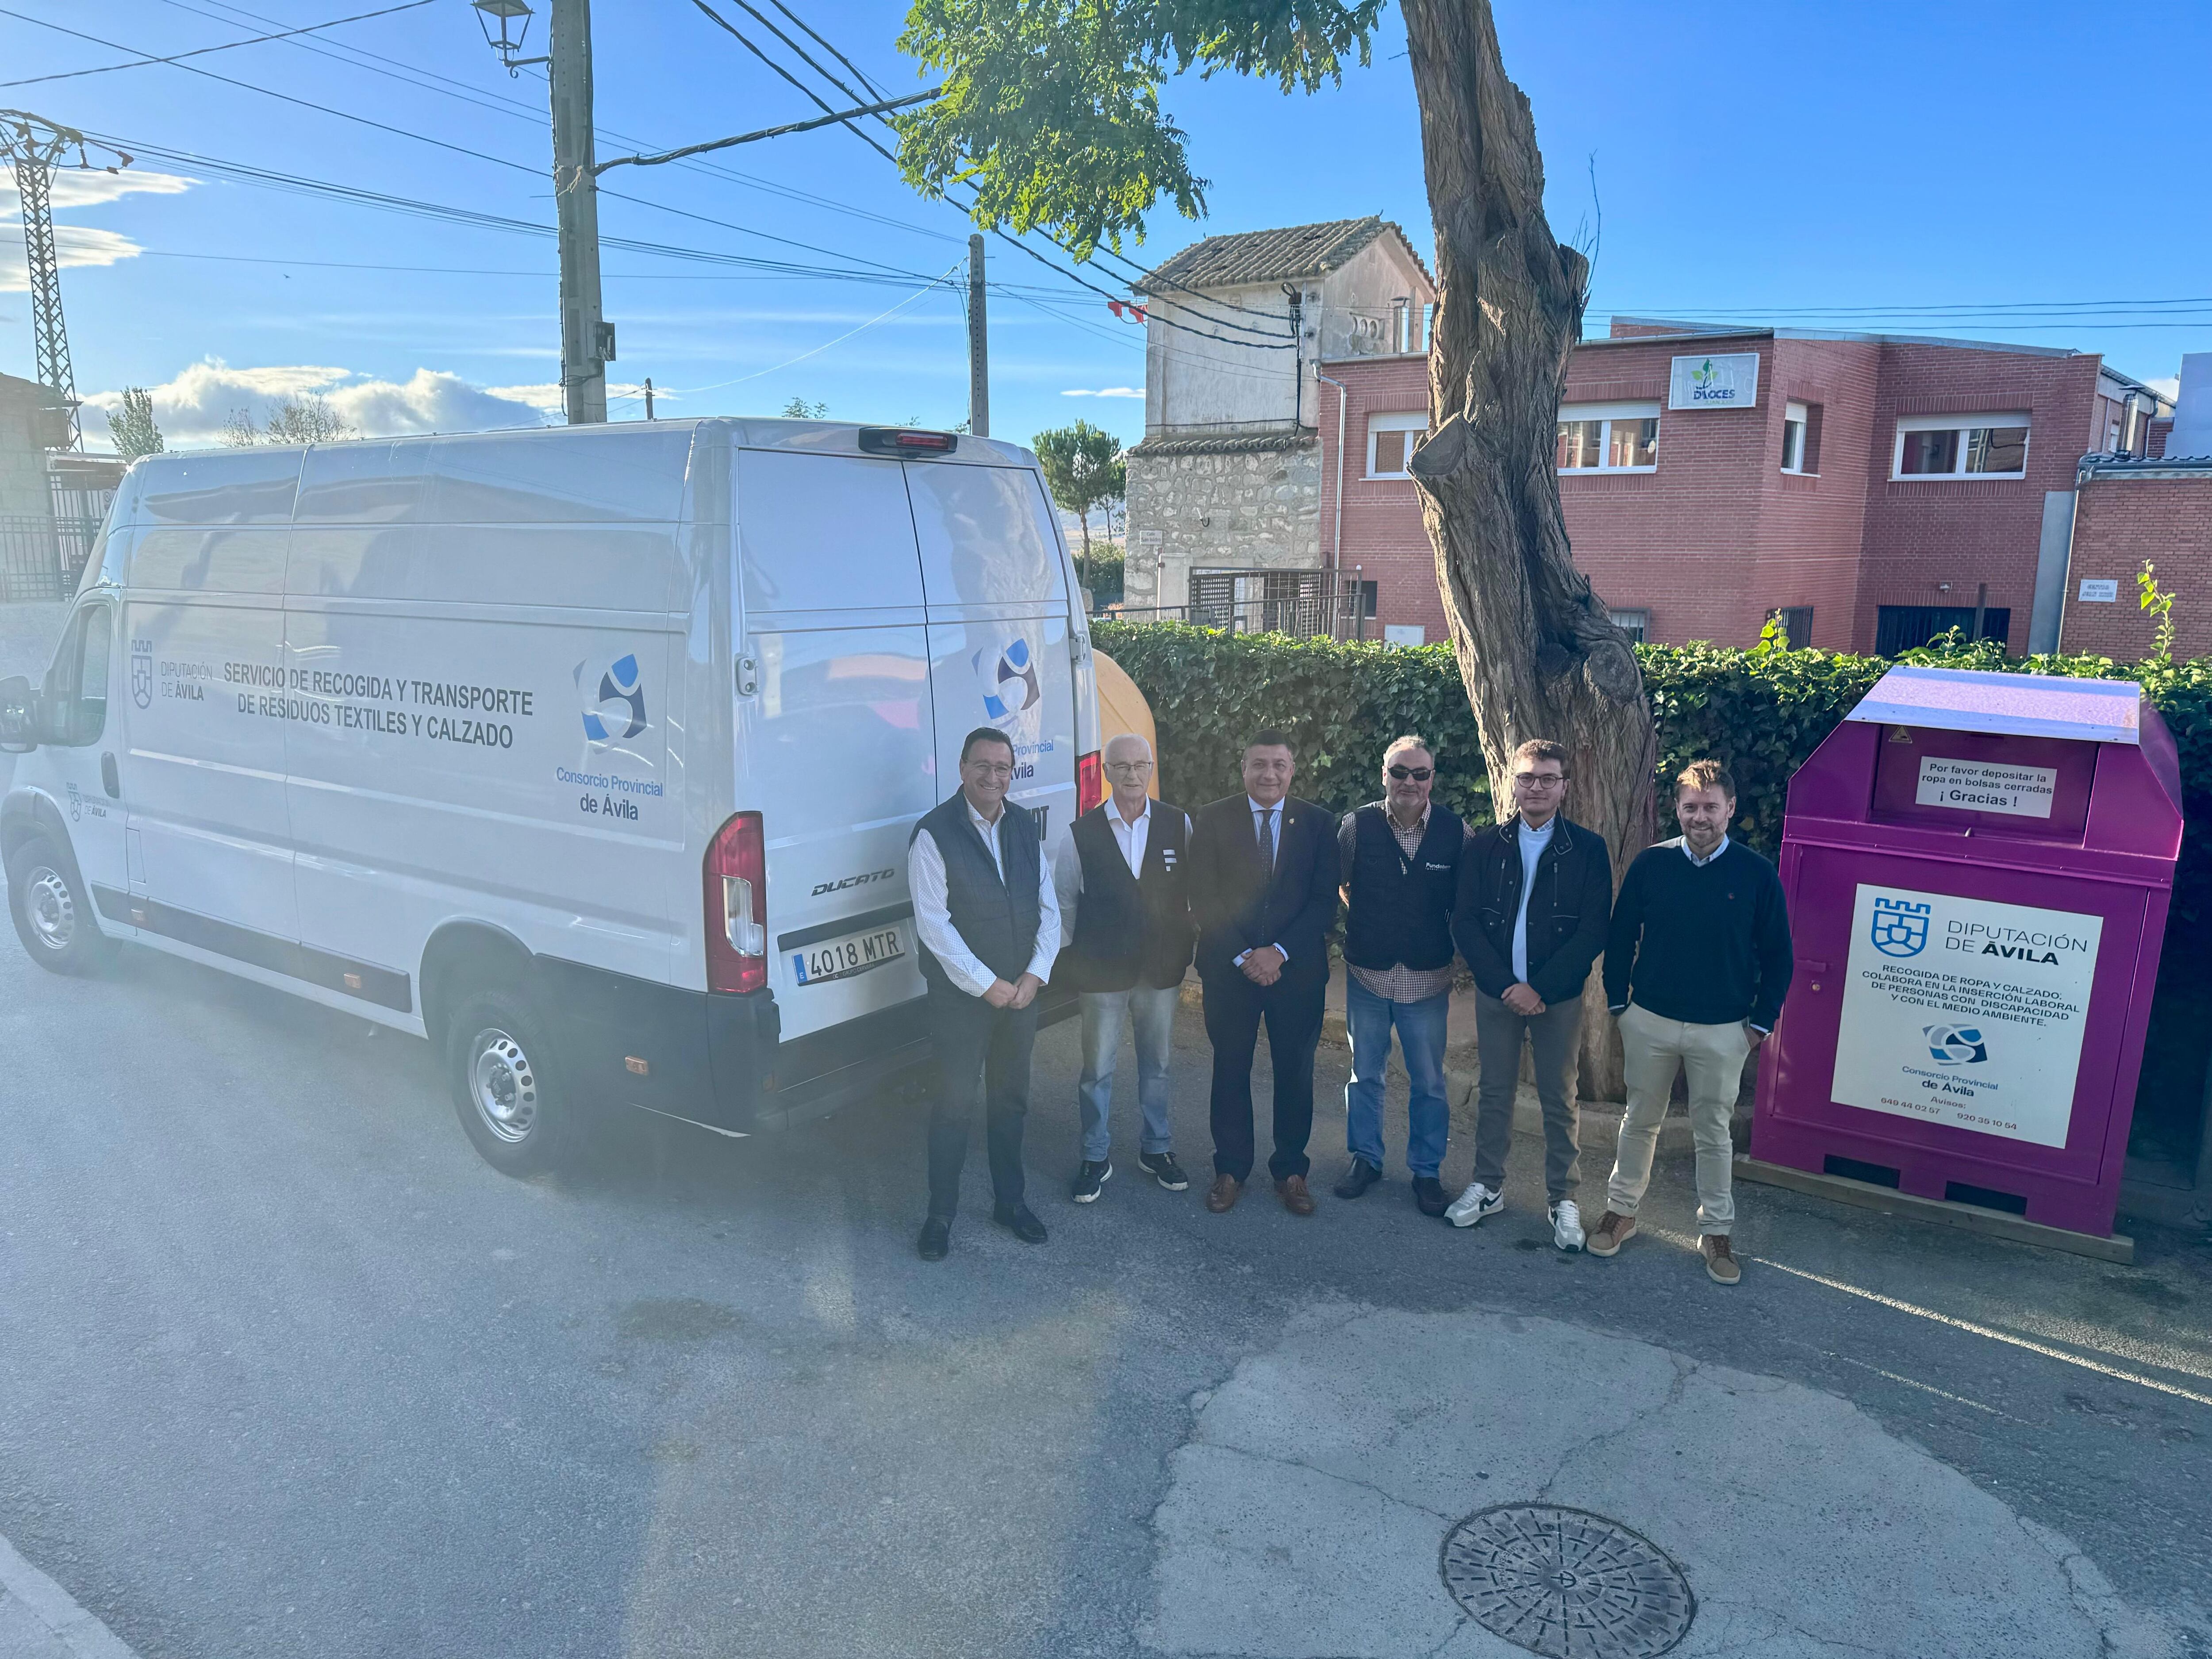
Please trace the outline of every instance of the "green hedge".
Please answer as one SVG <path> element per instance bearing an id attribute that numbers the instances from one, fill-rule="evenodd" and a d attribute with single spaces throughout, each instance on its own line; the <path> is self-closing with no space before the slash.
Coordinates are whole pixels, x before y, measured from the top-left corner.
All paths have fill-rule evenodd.
<path id="1" fill-rule="evenodd" d="M 1417 731 L 1436 746 L 1439 799 L 1474 822 L 1492 814 L 1475 725 L 1449 645 L 1403 648 L 1094 620 L 1092 638 L 1127 672 L 1149 700 L 1158 726 L 1163 792 L 1177 804 L 1193 807 L 1236 791 L 1243 738 L 1262 725 L 1284 727 L 1298 744 L 1297 793 L 1339 811 L 1378 796 L 1380 754 L 1394 735 Z M 2138 1094 L 2130 1153 L 2184 1166 L 2193 1164 L 2212 1011 L 2212 946 L 2201 923 L 2212 904 L 2212 659 L 2124 665 L 2097 657 L 2008 659 L 1994 641 L 1969 646 L 1958 635 L 1903 659 L 1948 667 L 2135 679 L 2146 687 L 2179 745 L 2186 826 Z M 1789 778 L 1890 665 L 1887 659 L 1768 647 L 1638 647 L 1661 738 L 1654 782 L 1661 835 L 1672 834 L 1668 781 L 1690 760 L 1711 755 L 1726 763 L 1739 783 L 1738 836 L 1771 858 L 1778 854 Z"/>

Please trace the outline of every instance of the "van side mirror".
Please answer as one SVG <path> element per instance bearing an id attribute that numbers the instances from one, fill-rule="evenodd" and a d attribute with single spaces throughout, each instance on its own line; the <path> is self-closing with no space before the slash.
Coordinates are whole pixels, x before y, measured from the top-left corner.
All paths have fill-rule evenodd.
<path id="1" fill-rule="evenodd" d="M 38 747 L 38 701 L 27 677 L 16 676 L 0 680 L 0 752 L 27 752 Z"/>

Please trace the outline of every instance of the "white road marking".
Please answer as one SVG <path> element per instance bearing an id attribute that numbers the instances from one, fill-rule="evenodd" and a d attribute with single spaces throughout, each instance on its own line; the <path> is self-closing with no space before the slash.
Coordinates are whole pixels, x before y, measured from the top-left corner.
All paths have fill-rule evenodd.
<path id="1" fill-rule="evenodd" d="M 3 1537 L 0 1537 L 0 1591 L 21 1605 L 52 1634 L 61 1650 L 74 1659 L 137 1659 L 135 1653 L 99 1620 L 77 1604 L 61 1586 L 24 1559 Z"/>

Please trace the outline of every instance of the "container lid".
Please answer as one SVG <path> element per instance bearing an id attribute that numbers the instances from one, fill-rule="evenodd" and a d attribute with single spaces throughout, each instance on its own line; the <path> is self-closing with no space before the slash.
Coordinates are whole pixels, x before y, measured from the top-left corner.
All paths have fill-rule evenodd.
<path id="1" fill-rule="evenodd" d="M 2142 689 L 2134 682 L 1898 665 L 1889 671 L 1847 717 L 1849 720 L 1940 729 L 2132 744 L 2141 744 Z"/>

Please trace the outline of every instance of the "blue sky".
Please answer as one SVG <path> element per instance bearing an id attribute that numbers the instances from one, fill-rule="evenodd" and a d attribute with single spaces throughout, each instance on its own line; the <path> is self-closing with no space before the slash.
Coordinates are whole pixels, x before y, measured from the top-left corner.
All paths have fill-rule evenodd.
<path id="1" fill-rule="evenodd" d="M 2212 347 L 2212 210 L 2199 159 L 2212 148 L 2212 101 L 2188 90 L 2212 56 L 2212 6 L 2137 8 L 1711 4 L 1676 9 L 1500 0 L 1506 66 L 1532 97 L 1561 235 L 1604 208 L 1592 316 L 1623 311 L 1942 334 L 2093 349 L 2142 379 L 2171 377 L 2184 351 Z M 551 241 L 247 185 L 219 167 L 143 156 L 126 173 L 63 179 L 64 295 L 81 393 L 151 385 L 163 425 L 185 438 L 289 392 L 321 391 L 368 430 L 507 425 L 550 404 L 558 363 Z M 793 397 L 826 403 L 833 417 L 951 424 L 966 412 L 959 298 L 931 281 L 963 262 L 968 225 L 954 210 L 916 199 L 880 157 L 834 128 L 734 150 L 706 168 L 618 169 L 601 210 L 605 235 L 840 272 L 795 276 L 609 248 L 605 262 L 623 386 L 653 377 L 665 413 L 774 413 Z M 466 0 L 430 1 L 313 37 L 317 51 L 277 40 L 191 59 L 209 75 L 157 65 L 0 88 L 0 101 L 134 143 L 545 225 L 551 220 L 543 82 L 509 78 L 488 52 Z M 1137 258 L 1150 264 L 1205 234 L 1381 212 L 1429 246 L 1416 118 L 1396 12 L 1387 14 L 1371 66 L 1310 100 L 1232 78 L 1177 83 L 1165 93 L 1211 187 L 1203 225 L 1160 210 Z M 657 148 L 817 112 L 688 0 L 601 0 L 594 16 L 599 126 Z M 1022 290 L 993 298 L 994 431 L 1018 440 L 1081 415 L 1134 441 L 1142 386 L 1141 333 L 1067 280 L 994 241 L 992 276 Z M 49 76 L 372 11 L 395 0 L 10 0 L 0 21 L 0 82 Z M 896 3 L 793 4 L 811 25 L 896 92 L 923 85 L 895 51 Z M 28 374 L 33 349 L 10 196 L 0 193 L 0 372 Z M 713 0 L 723 15 L 789 59 L 731 0 Z M 2103 303 L 2196 300 L 2154 313 Z M 397 129 L 286 103 L 261 88 Z"/>

